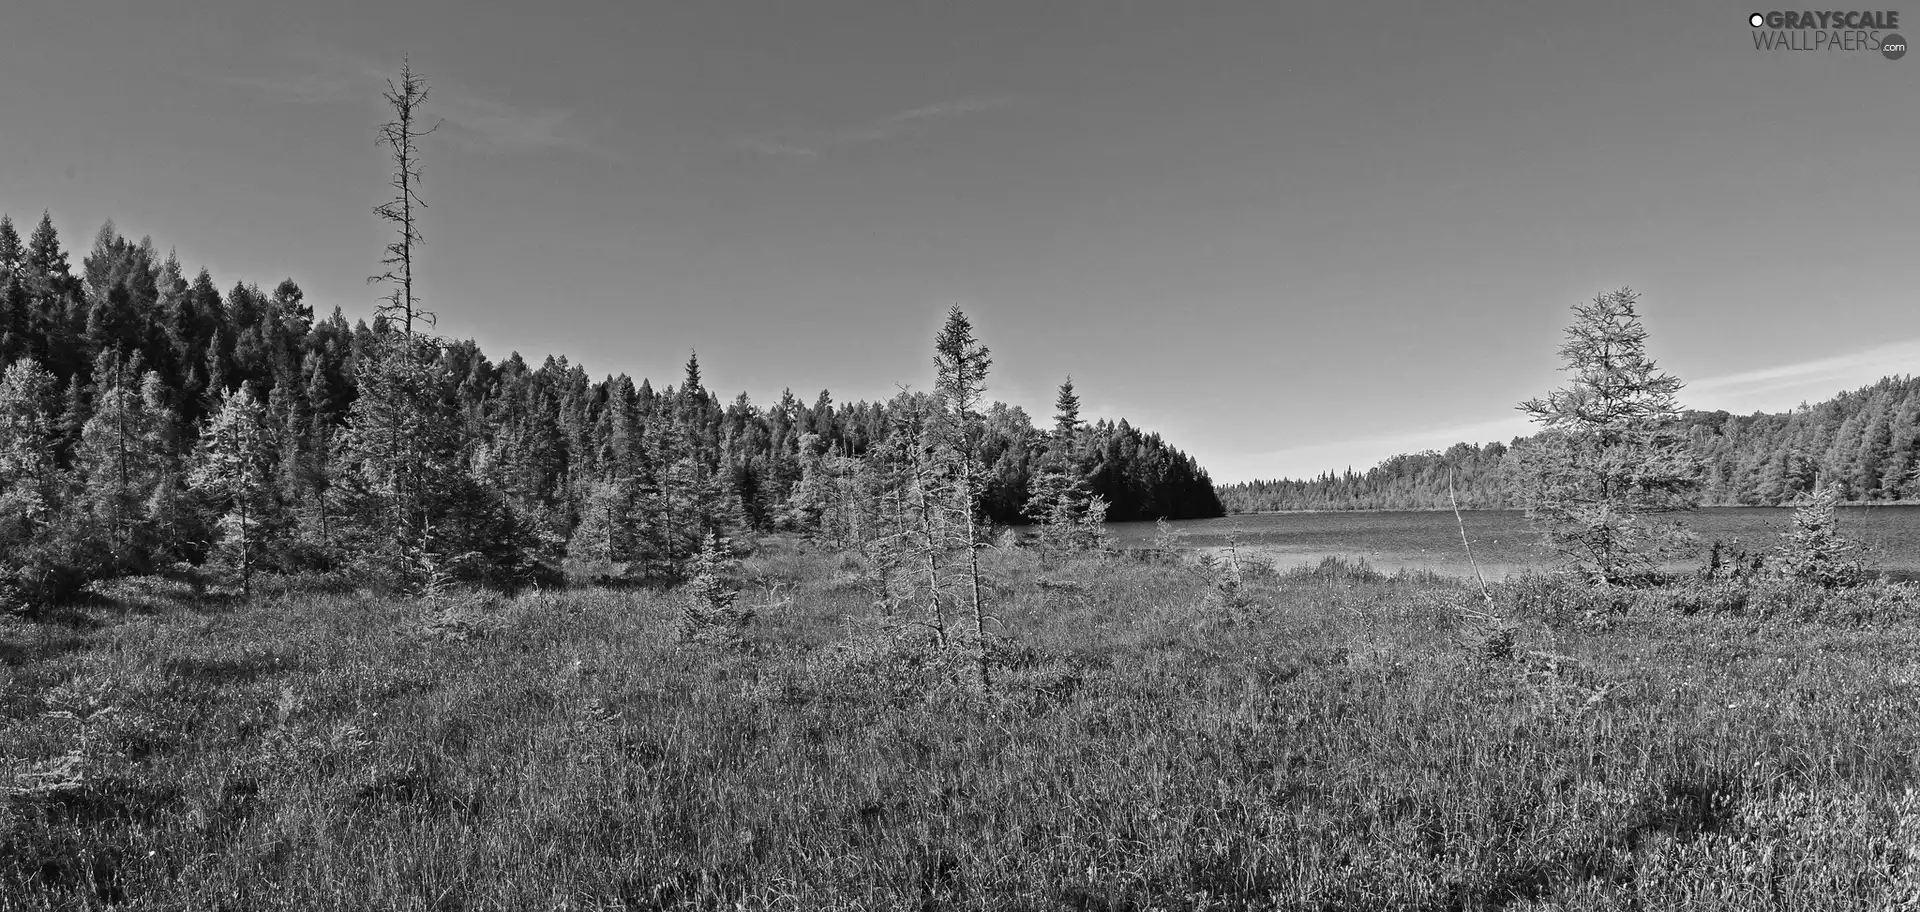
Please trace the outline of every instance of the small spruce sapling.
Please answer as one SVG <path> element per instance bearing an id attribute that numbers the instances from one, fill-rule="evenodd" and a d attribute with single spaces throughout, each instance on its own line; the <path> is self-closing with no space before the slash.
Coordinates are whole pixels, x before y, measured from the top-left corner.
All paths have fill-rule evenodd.
<path id="1" fill-rule="evenodd" d="M 1829 485 L 1801 498 L 1793 515 L 1791 530 L 1782 534 L 1783 542 L 1775 550 L 1769 563 L 1777 574 L 1828 588 L 1838 588 L 1860 584 L 1863 577 L 1862 564 L 1858 556 L 1859 546 L 1839 532 L 1837 519 L 1838 487 Z"/>
<path id="2" fill-rule="evenodd" d="M 730 553 L 728 540 L 709 532 L 694 560 L 682 607 L 682 632 L 690 639 L 711 645 L 738 648 L 744 644 L 744 633 L 754 616 L 753 610 L 736 605 L 738 592 L 727 578 L 739 565 Z"/>
<path id="3" fill-rule="evenodd" d="M 1164 516 L 1155 520 L 1155 533 L 1152 550 L 1155 555 L 1163 559 L 1177 560 L 1186 547 L 1186 532 L 1170 524 Z"/>

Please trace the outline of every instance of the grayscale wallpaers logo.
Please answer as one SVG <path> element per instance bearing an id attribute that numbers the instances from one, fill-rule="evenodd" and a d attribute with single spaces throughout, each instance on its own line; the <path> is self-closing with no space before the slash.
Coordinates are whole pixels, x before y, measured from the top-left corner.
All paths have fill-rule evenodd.
<path id="1" fill-rule="evenodd" d="M 1777 11 L 1751 14 L 1747 21 L 1753 29 L 1754 48 L 1765 50 L 1877 51 L 1888 59 L 1897 60 L 1906 54 L 1906 40 L 1895 31 L 1899 26 L 1898 11 L 1858 11 L 1820 10 L 1816 11 Z"/>

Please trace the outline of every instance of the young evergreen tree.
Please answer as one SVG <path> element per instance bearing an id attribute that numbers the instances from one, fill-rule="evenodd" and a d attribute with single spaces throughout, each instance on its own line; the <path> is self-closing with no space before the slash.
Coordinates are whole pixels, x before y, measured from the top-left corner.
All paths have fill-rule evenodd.
<path id="1" fill-rule="evenodd" d="M 56 379 L 33 359 L 21 359 L 7 366 L 0 380 L 0 521 L 8 524 L 7 544 L 18 545 L 28 531 L 46 526 L 62 506 L 63 487 L 55 461 L 53 415 Z"/>
<path id="2" fill-rule="evenodd" d="M 638 476 L 628 475 L 597 483 L 591 489 L 567 548 L 567 559 L 574 567 L 568 571 L 596 579 L 644 578 L 648 569 L 648 546 L 642 534 L 646 521 L 642 486 Z"/>
<path id="3" fill-rule="evenodd" d="M 1561 353 L 1572 379 L 1566 387 L 1518 406 L 1544 429 L 1521 450 L 1517 483 L 1529 517 L 1542 526 L 1549 547 L 1593 582 L 1611 584 L 1644 577 L 1685 537 L 1678 525 L 1656 526 L 1650 517 L 1696 508 L 1702 483 L 1700 462 L 1678 426 L 1680 380 L 1659 370 L 1646 353 L 1646 332 L 1635 309 L 1638 295 L 1626 288 L 1578 306 Z"/>
<path id="4" fill-rule="evenodd" d="M 110 350 L 97 359 L 95 372 L 98 382 L 93 413 L 84 426 L 74 461 L 76 471 L 86 484 L 85 509 L 92 513 L 93 525 L 107 531 L 107 545 L 120 572 L 150 572 L 157 557 L 167 550 L 156 537 L 158 518 L 148 512 L 160 494 L 176 471 L 171 415 L 159 395 L 158 373 L 143 371 L 139 354 L 127 359 Z"/>
<path id="5" fill-rule="evenodd" d="M 69 257 L 60 243 L 57 231 L 51 220 L 50 211 L 43 211 L 42 218 L 28 241 L 24 262 L 29 276 L 39 282 L 51 284 L 68 280 L 70 276 Z"/>
<path id="6" fill-rule="evenodd" d="M 282 561 L 290 566 L 316 568 L 327 566 L 331 561 L 331 526 L 327 498 L 329 483 L 327 472 L 331 425 L 314 414 L 311 396 L 313 385 L 287 382 L 276 384 L 268 398 L 268 418 L 275 426 L 280 448 L 276 462 L 276 483 L 281 501 L 286 507 L 290 529 Z M 320 392 L 324 395 L 324 378 L 314 371 L 308 378 L 321 380 Z"/>
<path id="7" fill-rule="evenodd" d="M 144 556 L 156 567 L 176 567 L 202 556 L 206 535 L 187 499 L 185 477 L 186 439 L 177 413 L 178 404 L 158 371 L 147 371 L 141 387 L 143 421 L 140 426 L 144 460 L 141 464 L 149 473 L 137 488 L 146 495 L 142 511 L 147 542 Z"/>
<path id="8" fill-rule="evenodd" d="M 827 456 L 818 436 L 807 432 L 798 440 L 798 461 L 800 465 L 800 476 L 789 493 L 781 524 L 787 528 L 816 533 L 837 547 L 844 547 L 846 543 L 840 529 L 830 520 L 837 487 Z"/>
<path id="9" fill-rule="evenodd" d="M 1055 554 L 1103 550 L 1111 545 L 1111 537 L 1104 526 L 1108 506 L 1105 498 L 1093 493 L 1080 471 L 1075 450 L 1081 424 L 1079 416 L 1080 404 L 1070 377 L 1061 385 L 1056 401 L 1056 416 L 1039 472 L 1030 479 L 1027 498 L 1022 513 L 1040 527 L 1040 539 L 1044 551 Z"/>
<path id="10" fill-rule="evenodd" d="M 535 558 L 550 566 L 562 562 L 569 531 L 575 521 L 569 514 L 568 478 L 569 460 L 560 426 L 560 404 L 554 384 L 555 375 L 547 370 L 527 373 L 517 357 L 508 360 L 508 376 L 489 405 L 486 435 L 476 451 L 473 472 L 477 482 L 503 495 L 508 506 L 532 532 Z"/>
<path id="11" fill-rule="evenodd" d="M 1105 519 L 1109 508 L 1104 497 L 1093 494 L 1069 467 L 1054 462 L 1033 477 L 1028 500 L 1025 505 L 1025 515 L 1037 525 L 1043 550 L 1052 554 L 1087 553 L 1111 549 L 1112 537 L 1105 527 Z"/>
<path id="12" fill-rule="evenodd" d="M 1782 534 L 1783 541 L 1770 556 L 1767 566 L 1779 575 L 1812 583 L 1828 589 L 1856 585 L 1862 581 L 1864 573 L 1858 554 L 1859 546 L 1839 532 L 1837 519 L 1838 489 L 1836 485 L 1827 485 L 1810 494 L 1803 495 L 1793 515 L 1791 530 Z"/>
<path id="13" fill-rule="evenodd" d="M 709 533 L 690 564 L 688 584 L 682 596 L 682 634 L 692 640 L 708 645 L 737 650 L 744 646 L 744 632 L 754 615 L 753 610 L 737 605 L 737 591 L 727 577 L 739 566 L 730 551 L 730 541 Z"/>
<path id="14" fill-rule="evenodd" d="M 219 403 L 203 433 L 189 478 L 190 484 L 208 500 L 219 515 L 214 559 L 240 574 L 244 594 L 250 597 L 252 578 L 266 552 L 268 542 L 278 530 L 280 514 L 274 481 L 274 464 L 278 445 L 267 411 L 252 383 L 243 383 L 239 390 Z"/>
<path id="15" fill-rule="evenodd" d="M 1066 460 L 1073 457 L 1072 449 L 1081 423 L 1080 414 L 1080 400 L 1075 391 L 1071 376 L 1068 376 L 1059 388 L 1056 400 L 1056 411 L 1052 442 L 1050 448 L 1058 451 Z"/>
<path id="16" fill-rule="evenodd" d="M 58 425 L 59 436 L 55 452 L 63 468 L 71 468 L 75 449 L 79 444 L 86 424 L 92 414 L 91 398 L 89 386 L 79 371 L 69 377 L 62 403 L 61 415 Z"/>
<path id="17" fill-rule="evenodd" d="M 886 411 L 890 424 L 882 443 L 866 455 L 886 520 L 866 549 L 872 576 L 879 584 L 879 606 L 887 616 L 918 605 L 923 624 L 943 650 L 951 644 L 949 617 L 952 536 L 948 533 L 951 480 L 943 470 L 937 430 L 937 403 L 933 396 L 903 391 L 890 402 Z"/>
<path id="18" fill-rule="evenodd" d="M 43 211 L 43 217 L 27 242 L 23 270 L 30 296 L 29 327 L 36 342 L 28 352 L 58 378 L 68 378 L 85 371 L 86 363 L 73 316 L 77 306 L 78 287 L 70 272 L 68 256 L 61 244 L 49 213 Z"/>
<path id="19" fill-rule="evenodd" d="M 986 529 L 978 512 L 983 473 L 978 454 L 979 407 L 984 396 L 986 374 L 992 362 L 989 349 L 974 338 L 971 324 L 957 305 L 950 309 L 946 322 L 936 340 L 936 397 L 938 408 L 934 439 L 941 472 L 947 479 L 948 502 L 945 508 L 949 546 L 963 548 L 967 605 L 970 611 L 972 649 L 978 687 L 987 694 L 992 690 L 989 643 L 985 627 L 987 618 L 986 593 L 978 551 L 987 545 Z"/>
<path id="20" fill-rule="evenodd" d="M 25 276 L 26 250 L 10 218 L 0 213 L 0 364 L 6 364 L 29 353 L 31 303 Z"/>
<path id="21" fill-rule="evenodd" d="M 52 419 L 58 389 L 55 377 L 29 357 L 9 364 L 0 376 L 0 611 L 22 611 L 30 616 L 73 595 L 100 572 L 103 558 L 95 544 L 96 533 L 85 522 L 86 516 L 68 509 L 75 492 L 71 477 L 57 466 L 55 451 L 55 425 Z"/>
<path id="22" fill-rule="evenodd" d="M 340 436 L 339 451 L 332 461 L 335 486 L 343 489 L 344 511 L 353 527 L 353 551 L 376 573 L 414 584 L 413 553 L 464 553 L 469 549 L 427 538 L 459 535 L 471 531 L 452 519 L 470 493 L 470 479 L 466 475 L 464 425 L 447 392 L 447 378 L 432 354 L 438 347 L 433 340 L 389 330 L 357 366 L 358 394 L 349 410 L 347 430 Z"/>
<path id="23" fill-rule="evenodd" d="M 9 216 L 5 214 L 0 214 L 0 277 L 10 277 L 18 273 L 25 264 L 26 250 L 21 238 Z"/>
<path id="24" fill-rule="evenodd" d="M 8 363 L 29 355 L 33 349 L 30 327 L 31 302 L 26 285 L 18 271 L 10 271 L 0 282 L 0 363 Z"/>

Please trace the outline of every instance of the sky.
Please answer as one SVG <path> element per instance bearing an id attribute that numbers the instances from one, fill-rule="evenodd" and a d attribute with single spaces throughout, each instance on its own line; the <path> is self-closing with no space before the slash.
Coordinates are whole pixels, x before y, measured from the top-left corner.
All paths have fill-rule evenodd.
<path id="1" fill-rule="evenodd" d="M 492 357 L 565 355 L 597 377 L 618 372 L 674 384 L 696 348 L 707 386 L 725 396 L 873 399 L 932 385 L 931 344 L 949 305 L 962 306 L 995 357 L 989 392 L 1047 423 L 1059 381 L 1071 374 L 1088 418 L 1126 418 L 1193 454 L 1220 482 L 1365 468 L 1392 454 L 1526 434 L 1514 404 L 1561 384 L 1557 352 L 1572 305 L 1625 285 L 1638 291 L 1654 358 L 1685 381 L 1687 407 L 1779 411 L 1920 366 L 1914 271 L 1920 249 L 1920 55 L 1891 61 L 1876 51 L 1756 50 L 1749 8 L 1715 0 L 1611 3 L 1085 2 L 462 2 L 24 2 L 11 5 L 0 28 L 0 209 L 28 227 L 49 209 L 76 263 L 103 221 L 210 269 L 219 286 L 295 278 L 316 308 L 369 318 L 384 227 L 375 217 L 390 163 L 374 142 L 384 83 L 406 57 L 432 87 L 426 111 L 443 125 L 423 143 L 426 210 L 417 286 L 444 335 L 475 339 Z"/>

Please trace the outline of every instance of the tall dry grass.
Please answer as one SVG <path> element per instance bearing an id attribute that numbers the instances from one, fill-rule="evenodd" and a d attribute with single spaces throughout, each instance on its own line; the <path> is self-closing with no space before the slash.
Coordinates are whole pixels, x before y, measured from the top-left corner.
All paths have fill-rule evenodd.
<path id="1" fill-rule="evenodd" d="M 1604 606 L 1537 580 L 1494 590 L 1515 641 L 1492 650 L 1460 612 L 1481 594 L 1437 577 L 1388 577 L 1339 563 L 1289 575 L 1246 566 L 1227 600 L 1214 579 L 1167 561 L 1111 559 L 1043 567 L 1028 553 L 991 551 L 1002 624 L 994 700 L 981 700 L 949 658 L 871 609 L 847 560 L 776 541 L 738 568 L 739 602 L 757 606 L 743 642 L 721 649 L 683 637 L 676 593 L 596 591 L 444 599 L 432 608 L 358 593 L 283 594 L 225 606 L 133 590 L 55 623 L 0 627 L 0 909 L 192 909 L 1883 909 L 1913 899 L 1920 884 L 1920 806 L 1912 792 L 1920 729 L 1920 643 L 1905 594 L 1832 623 L 1785 612 L 1706 611 L 1656 600 Z"/>

